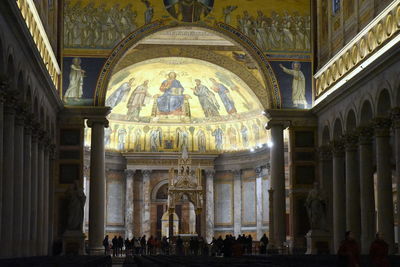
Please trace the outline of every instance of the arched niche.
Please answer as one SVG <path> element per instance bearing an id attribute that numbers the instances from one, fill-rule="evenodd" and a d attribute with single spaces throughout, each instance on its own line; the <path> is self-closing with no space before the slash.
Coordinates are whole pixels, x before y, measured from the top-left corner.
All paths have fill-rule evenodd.
<path id="1" fill-rule="evenodd" d="M 377 107 L 377 116 L 384 117 L 389 115 L 391 106 L 391 100 L 390 95 L 387 89 L 385 89 L 381 91 L 379 95 Z"/>
<path id="2" fill-rule="evenodd" d="M 346 132 L 350 133 L 350 132 L 354 131 L 357 126 L 356 117 L 355 113 L 353 109 L 352 109 L 348 112 L 346 122 Z"/>
<path id="3" fill-rule="evenodd" d="M 322 137 L 322 145 L 329 145 L 330 139 L 329 127 L 327 125 L 323 128 Z"/>
<path id="4" fill-rule="evenodd" d="M 370 122 L 373 117 L 373 113 L 371 104 L 367 99 L 362 105 L 361 109 L 360 124 L 360 125 L 364 126 L 370 123 Z"/>
<path id="5" fill-rule="evenodd" d="M 333 134 L 333 139 L 336 140 L 340 139 L 343 133 L 342 123 L 341 122 L 340 118 L 336 118 L 335 123 L 334 121 Z"/>

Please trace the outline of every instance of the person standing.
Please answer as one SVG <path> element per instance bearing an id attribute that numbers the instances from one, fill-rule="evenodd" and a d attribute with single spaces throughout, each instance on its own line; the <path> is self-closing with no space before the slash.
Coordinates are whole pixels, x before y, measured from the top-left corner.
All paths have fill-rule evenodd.
<path id="1" fill-rule="evenodd" d="M 69 85 L 64 96 L 64 101 L 68 100 L 69 99 L 76 100 L 80 98 L 82 98 L 83 92 L 83 80 L 85 72 L 85 71 L 81 69 L 81 59 L 76 57 L 77 58 L 73 58 L 69 77 Z"/>
<path id="2" fill-rule="evenodd" d="M 108 253 L 109 248 L 109 244 L 108 235 L 106 235 L 103 241 L 104 250 L 104 254 L 107 255 Z"/>
<path id="3" fill-rule="evenodd" d="M 293 62 L 292 65 L 292 69 L 289 69 L 280 64 L 279 65 L 285 73 L 289 74 L 293 76 L 292 87 L 292 102 L 294 107 L 301 108 L 306 108 L 307 106 L 305 87 L 305 77 L 302 71 L 301 70 L 301 64 L 298 62 Z"/>
<path id="4" fill-rule="evenodd" d="M 358 245 L 354 238 L 352 233 L 351 231 L 347 231 L 345 235 L 345 240 L 342 241 L 338 251 L 339 261 L 339 266 L 358 267 L 360 267 L 360 250 Z"/>
<path id="5" fill-rule="evenodd" d="M 118 240 L 116 236 L 114 236 L 114 238 L 112 240 L 112 244 L 113 256 L 117 256 L 118 244 Z"/>
<path id="6" fill-rule="evenodd" d="M 264 234 L 260 240 L 260 254 L 266 254 L 267 250 L 267 245 L 268 247 L 269 240 L 265 233 Z"/>
<path id="7" fill-rule="evenodd" d="M 388 244 L 384 241 L 381 234 L 377 232 L 376 237 L 376 239 L 371 243 L 369 254 L 372 265 L 370 266 L 377 267 L 389 267 L 390 263 L 388 259 L 388 254 L 389 248 Z"/>
<path id="8" fill-rule="evenodd" d="M 137 121 L 139 120 L 139 115 L 142 108 L 145 104 L 146 97 L 150 97 L 151 96 L 148 92 L 148 84 L 149 80 L 145 80 L 141 85 L 137 86 L 130 96 L 128 101 L 127 104 L 127 110 L 128 108 L 127 114 L 128 120 L 132 120 Z"/>

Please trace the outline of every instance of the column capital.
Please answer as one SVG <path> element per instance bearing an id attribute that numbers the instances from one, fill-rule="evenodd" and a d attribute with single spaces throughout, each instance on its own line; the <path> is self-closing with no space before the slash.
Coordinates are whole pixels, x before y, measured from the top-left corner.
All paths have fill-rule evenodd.
<path id="1" fill-rule="evenodd" d="M 131 169 L 127 169 L 125 170 L 124 171 L 125 175 L 127 179 L 132 179 L 136 170 Z"/>
<path id="2" fill-rule="evenodd" d="M 109 121 L 105 118 L 91 118 L 87 120 L 87 126 L 91 128 L 92 128 L 94 124 L 100 124 L 104 125 L 105 128 L 108 128 L 109 126 Z"/>
<path id="3" fill-rule="evenodd" d="M 213 178 L 215 174 L 215 170 L 213 169 L 207 169 L 205 170 L 206 178 Z"/>
<path id="4" fill-rule="evenodd" d="M 323 145 L 319 147 L 318 146 L 317 152 L 318 150 L 319 158 L 322 161 L 328 161 L 332 160 L 332 148 L 328 145 Z"/>
<path id="5" fill-rule="evenodd" d="M 377 117 L 373 119 L 374 133 L 376 137 L 386 137 L 390 136 L 390 128 L 392 124 L 392 122 L 390 118 L 381 117 Z"/>
<path id="6" fill-rule="evenodd" d="M 20 126 L 24 126 L 24 125 L 26 121 L 26 116 L 28 115 L 28 111 L 25 105 L 23 104 L 17 104 L 15 108 L 16 115 L 15 119 L 15 123 Z"/>
<path id="7" fill-rule="evenodd" d="M 400 107 L 396 107 L 391 110 L 391 117 L 393 125 L 392 125 L 394 129 L 400 129 Z"/>
<path id="8" fill-rule="evenodd" d="M 361 126 L 357 128 L 357 131 L 359 143 L 361 145 L 366 145 L 371 144 L 374 132 L 373 128 L 368 126 Z"/>
<path id="9" fill-rule="evenodd" d="M 345 150 L 348 151 L 353 151 L 357 150 L 357 146 L 358 138 L 356 134 L 352 133 L 347 133 L 349 134 L 345 134 L 343 138 L 344 138 L 345 146 Z"/>
<path id="10" fill-rule="evenodd" d="M 254 169 L 256 174 L 256 176 L 257 178 L 262 176 L 263 168 L 262 166 L 259 166 Z"/>
<path id="11" fill-rule="evenodd" d="M 148 169 L 143 169 L 145 170 L 141 170 L 142 174 L 144 178 L 150 178 L 150 176 L 152 172 L 152 170 Z"/>
<path id="12" fill-rule="evenodd" d="M 237 179 L 240 179 L 241 175 L 241 171 L 242 173 L 241 169 L 234 169 L 230 171 L 233 173 L 233 177 Z"/>
<path id="13" fill-rule="evenodd" d="M 5 106 L 4 104 L 5 110 L 3 111 L 7 114 L 13 115 L 16 113 L 16 109 L 18 100 L 18 97 L 16 97 L 20 94 L 15 91 L 7 91 L 5 95 Z"/>
<path id="14" fill-rule="evenodd" d="M 55 160 L 57 155 L 57 152 L 56 145 L 52 143 L 52 144 L 49 145 L 49 157 L 51 160 Z"/>
<path id="15" fill-rule="evenodd" d="M 340 140 L 335 140 L 331 141 L 330 146 L 331 144 L 332 152 L 333 156 L 338 157 L 342 157 L 344 156 L 344 152 L 345 148 L 344 141 L 343 139 L 338 139 Z"/>
<path id="16" fill-rule="evenodd" d="M 275 126 L 280 126 L 284 128 L 282 129 L 285 129 L 289 127 L 290 125 L 290 121 L 284 120 L 272 120 L 268 121 L 265 127 L 268 130 L 272 129 Z"/>
<path id="17" fill-rule="evenodd" d="M 25 133 L 30 135 L 32 132 L 33 128 L 33 124 L 34 118 L 33 113 L 29 113 L 29 112 L 25 114 L 25 120 L 24 127 Z"/>

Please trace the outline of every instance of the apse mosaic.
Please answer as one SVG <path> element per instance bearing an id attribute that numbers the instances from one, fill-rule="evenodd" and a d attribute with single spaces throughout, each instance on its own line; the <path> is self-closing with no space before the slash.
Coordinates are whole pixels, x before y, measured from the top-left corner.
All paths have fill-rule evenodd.
<path id="1" fill-rule="evenodd" d="M 310 0 L 304 0 L 194 0 L 122 0 L 114 1 L 102 0 L 66 0 L 64 8 L 64 48 L 91 49 L 111 49 L 121 40 L 139 27 L 156 20 L 162 20 L 173 23 L 179 22 L 183 24 L 189 22 L 200 22 L 212 25 L 216 22 L 224 22 L 239 30 L 255 42 L 259 48 L 265 51 L 290 52 L 310 52 L 311 23 L 310 14 Z"/>
<path id="2" fill-rule="evenodd" d="M 230 151 L 247 149 L 267 143 L 264 127 L 266 120 L 262 113 L 263 109 L 258 99 L 247 85 L 237 76 L 229 71 L 211 63 L 196 59 L 177 57 L 168 57 L 148 60 L 134 64 L 113 74 L 109 84 L 105 101 L 105 105 L 113 108 L 109 118 L 111 126 L 106 133 L 106 145 L 111 149 L 123 151 L 179 151 L 186 147 L 190 151 Z"/>

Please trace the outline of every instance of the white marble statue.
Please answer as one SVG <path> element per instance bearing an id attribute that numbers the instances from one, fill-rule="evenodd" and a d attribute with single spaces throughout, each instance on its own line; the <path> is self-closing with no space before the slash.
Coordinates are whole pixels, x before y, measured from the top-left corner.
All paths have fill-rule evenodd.
<path id="1" fill-rule="evenodd" d="M 313 230 L 326 230 L 326 209 L 327 207 L 325 198 L 323 194 L 319 188 L 318 182 L 314 183 L 314 187 L 309 193 L 305 204 L 307 211 L 310 224 L 310 229 Z"/>
<path id="2" fill-rule="evenodd" d="M 72 185 L 70 187 L 67 191 L 68 201 L 68 213 L 67 230 L 73 230 L 82 231 L 83 220 L 84 216 L 84 206 L 86 201 L 86 197 L 84 193 L 82 188 L 79 185 L 79 181 L 74 181 L 76 182 Z"/>

